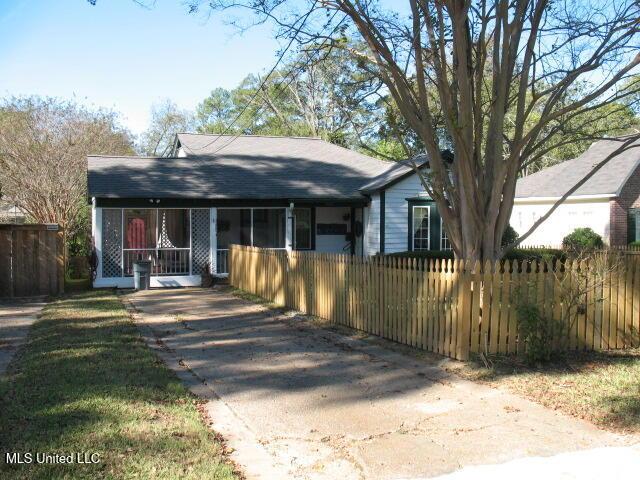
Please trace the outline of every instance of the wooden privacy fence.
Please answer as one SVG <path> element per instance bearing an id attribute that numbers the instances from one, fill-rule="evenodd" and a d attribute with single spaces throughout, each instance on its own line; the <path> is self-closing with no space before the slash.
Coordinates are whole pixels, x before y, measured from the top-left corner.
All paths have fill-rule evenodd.
<path id="1" fill-rule="evenodd" d="M 59 294 L 64 292 L 64 251 L 63 232 L 55 225 L 38 225 L 34 224 L 18 225 L 10 225 L 0 224 L 0 297 L 16 297 Z"/>
<path id="2" fill-rule="evenodd" d="M 535 306 L 545 319 L 554 319 L 562 336 L 553 340 L 557 348 L 594 350 L 638 346 L 640 322 L 640 258 L 620 256 L 619 263 L 609 261 L 601 267 L 581 262 L 569 262 L 557 271 L 547 264 L 501 262 L 473 268 L 461 261 L 422 260 L 394 257 L 360 257 L 345 255 L 282 251 L 232 245 L 230 252 L 230 284 L 274 303 L 404 344 L 463 360 L 471 353 L 523 353 L 525 346 L 519 334 L 516 306 L 525 304 Z"/>

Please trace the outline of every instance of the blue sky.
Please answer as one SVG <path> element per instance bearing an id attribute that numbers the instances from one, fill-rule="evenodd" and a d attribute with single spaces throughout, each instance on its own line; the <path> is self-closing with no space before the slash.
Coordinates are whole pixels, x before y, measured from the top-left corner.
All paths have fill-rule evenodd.
<path id="1" fill-rule="evenodd" d="M 203 16 L 189 15 L 180 0 L 158 0 L 152 9 L 141 8 L 131 0 L 99 0 L 94 7 L 85 0 L 0 0 L 0 96 L 34 94 L 69 98 L 74 97 L 85 104 L 111 108 L 122 113 L 122 123 L 137 134 L 146 127 L 151 104 L 168 97 L 184 108 L 192 109 L 215 87 L 233 88 L 247 74 L 270 68 L 276 60 L 278 45 L 269 26 L 254 28 L 240 36 L 235 29 L 224 24 L 224 17 L 218 14 L 206 20 Z"/>

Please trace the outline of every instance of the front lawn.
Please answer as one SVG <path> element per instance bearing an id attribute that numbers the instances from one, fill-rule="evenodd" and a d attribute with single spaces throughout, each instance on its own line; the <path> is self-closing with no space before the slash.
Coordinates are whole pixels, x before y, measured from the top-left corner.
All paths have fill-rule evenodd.
<path id="1" fill-rule="evenodd" d="M 0 447 L 2 454 L 0 478 L 159 478 L 228 479 L 235 478 L 232 466 L 226 461 L 221 443 L 206 426 L 199 411 L 199 402 L 145 345 L 115 294 L 111 292 L 87 292 L 62 299 L 46 307 L 41 318 L 33 325 L 28 342 L 13 360 L 6 377 L 0 380 Z M 5 455 L 6 451 L 26 453 L 99 453 L 99 464 L 7 465 Z"/>
<path id="2" fill-rule="evenodd" d="M 491 370 L 474 363 L 462 364 L 451 368 L 457 373 L 469 379 L 504 387 L 515 393 L 531 399 L 544 405 L 587 420 L 601 427 L 616 431 L 636 433 L 640 432 L 640 350 L 628 350 L 624 351 L 573 353 L 548 365 L 532 368 L 512 357 L 496 358 Z"/>

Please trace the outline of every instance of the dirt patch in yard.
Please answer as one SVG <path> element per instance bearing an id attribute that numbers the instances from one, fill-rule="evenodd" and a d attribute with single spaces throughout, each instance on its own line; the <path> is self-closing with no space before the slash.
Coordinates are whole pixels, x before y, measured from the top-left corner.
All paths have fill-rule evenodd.
<path id="1" fill-rule="evenodd" d="M 547 407 L 564 412 L 589 421 L 602 428 L 623 433 L 640 433 L 640 349 L 621 351 L 595 352 L 579 352 L 568 354 L 546 365 L 530 366 L 520 359 L 513 357 L 499 357 L 492 359 L 492 368 L 487 368 L 479 362 L 451 363 L 446 366 L 448 370 L 467 379 L 477 381 L 501 388 L 505 388 L 512 392 L 533 400 Z"/>

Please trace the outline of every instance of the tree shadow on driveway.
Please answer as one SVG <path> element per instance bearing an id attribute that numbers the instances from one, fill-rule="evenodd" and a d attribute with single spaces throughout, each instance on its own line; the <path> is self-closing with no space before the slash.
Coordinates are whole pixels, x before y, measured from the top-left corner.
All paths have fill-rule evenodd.
<path id="1" fill-rule="evenodd" d="M 214 290 L 152 290 L 126 296 L 140 313 L 140 319 L 172 353 L 209 385 L 234 414 L 253 430 L 261 443 L 282 463 L 290 463 L 296 475 L 314 477 L 317 467 L 326 473 L 317 478 L 332 478 L 331 474 L 347 478 L 393 478 L 427 476 L 449 472 L 465 465 L 500 462 L 528 455 L 549 455 L 564 451 L 610 444 L 627 440 L 598 430 L 587 423 L 564 416 L 506 392 L 463 380 L 444 371 L 433 361 L 416 358 L 316 326 L 306 317 L 286 315 Z"/>

